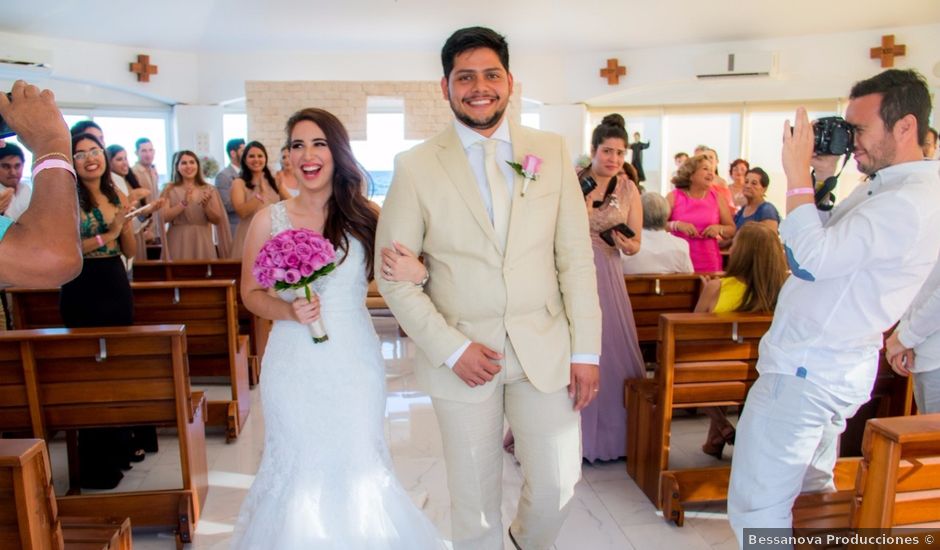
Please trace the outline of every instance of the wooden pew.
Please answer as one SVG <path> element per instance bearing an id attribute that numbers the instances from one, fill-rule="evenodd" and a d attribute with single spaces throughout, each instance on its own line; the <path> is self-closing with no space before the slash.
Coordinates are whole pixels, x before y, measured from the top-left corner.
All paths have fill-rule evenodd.
<path id="1" fill-rule="evenodd" d="M 252 314 L 243 304 L 240 295 L 241 260 L 187 260 L 183 261 L 138 261 L 134 263 L 133 280 L 143 282 L 183 280 L 234 279 L 238 293 L 238 314 L 241 333 L 251 335 L 251 356 L 255 358 L 255 364 L 262 357 L 271 323 Z M 388 306 L 378 290 L 375 281 L 371 281 L 367 290 L 366 305 L 370 310 L 386 310 Z M 255 371 L 257 367 L 252 366 L 252 385 L 257 382 Z"/>
<path id="2" fill-rule="evenodd" d="M 219 260 L 136 261 L 133 266 L 132 277 L 135 282 L 161 282 L 183 280 L 235 280 L 239 334 L 250 335 L 249 344 L 249 381 L 251 386 L 256 385 L 260 377 L 260 358 L 262 357 L 271 325 L 270 321 L 257 317 L 248 310 L 242 301 L 240 292 L 241 270 L 242 265 L 241 260 L 225 259 Z"/>
<path id="3" fill-rule="evenodd" d="M 0 439 L 0 548 L 20 548 L 24 550 L 71 549 L 91 548 L 109 550 L 130 550 L 132 546 L 130 518 L 76 518 L 60 517 L 52 484 L 50 463 L 45 442 L 39 439 Z"/>
<path id="4" fill-rule="evenodd" d="M 625 275 L 624 279 L 634 316 L 639 343 L 644 359 L 648 362 L 656 362 L 656 346 L 659 328 L 659 316 L 664 313 L 689 313 L 693 311 L 701 291 L 701 274 L 652 274 L 650 275 Z"/>
<path id="5" fill-rule="evenodd" d="M 131 284 L 133 296 L 135 325 L 162 324 L 185 324 L 189 361 L 189 372 L 196 377 L 225 377 L 231 386 L 231 400 L 209 401 L 208 425 L 225 427 L 228 442 L 236 439 L 250 412 L 249 374 L 247 357 L 249 336 L 239 335 L 236 313 L 236 289 L 234 280 L 186 280 L 170 282 L 135 282 Z M 29 329 L 59 327 L 63 325 L 58 306 L 58 289 L 17 289 L 8 289 L 12 304 L 14 329 Z"/>
<path id="6" fill-rule="evenodd" d="M 176 529 L 178 544 L 190 542 L 208 491 L 208 474 L 205 441 L 206 400 L 204 394 L 190 391 L 185 327 L 180 325 L 81 329 L 44 329 L 0 333 L 0 432 L 30 432 L 34 438 L 47 439 L 55 432 L 89 428 L 140 425 L 173 426 L 178 432 L 181 473 L 180 488 L 137 492 L 81 494 L 75 479 L 70 494 L 56 499 L 59 516 L 81 518 L 94 516 L 129 517 L 135 526 L 162 526 Z"/>
<path id="7" fill-rule="evenodd" d="M 884 530 L 940 521 L 940 499 L 936 496 L 940 487 L 940 414 L 870 419 L 867 423 L 864 434 L 863 455 L 858 468 L 854 489 L 844 489 L 834 493 L 800 495 L 793 506 L 793 527 L 796 532 L 813 533 L 867 528 Z"/>
<path id="8" fill-rule="evenodd" d="M 759 341 L 770 325 L 773 316 L 765 314 L 737 313 L 716 314 L 704 313 L 674 313 L 662 315 L 659 320 L 658 347 L 658 365 L 653 379 L 627 380 L 624 403 L 627 408 L 627 471 L 658 509 L 664 505 L 660 494 L 661 476 L 668 468 L 669 460 L 671 423 L 674 409 L 713 406 L 740 405 L 744 401 L 747 391 L 757 376 L 755 367 Z M 681 509 L 676 517 L 663 513 L 668 518 L 682 520 Z"/>

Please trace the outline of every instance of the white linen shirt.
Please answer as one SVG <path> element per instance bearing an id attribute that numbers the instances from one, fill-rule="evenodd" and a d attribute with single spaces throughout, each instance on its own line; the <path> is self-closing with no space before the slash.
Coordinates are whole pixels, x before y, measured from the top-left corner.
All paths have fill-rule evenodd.
<path id="1" fill-rule="evenodd" d="M 937 262 L 933 269 L 908 310 L 902 318 L 896 331 L 901 344 L 914 350 L 915 354 L 914 364 L 910 371 L 917 373 L 929 372 L 940 368 L 940 262 Z"/>
<path id="2" fill-rule="evenodd" d="M 507 163 L 513 160 L 512 142 L 508 124 L 505 116 L 489 139 L 485 137 L 456 120 L 454 122 L 455 128 L 475 177 L 480 193 L 490 221 L 493 222 L 492 198 L 486 177 L 484 163 L 484 154 L 482 143 L 488 139 L 497 140 L 496 156 L 497 164 L 505 179 L 508 189 L 510 200 L 512 200 L 514 188 L 514 169 Z M 472 342 L 468 340 L 448 357 L 445 363 L 449 368 L 453 369 L 459 359 Z M 572 354 L 571 363 L 584 363 L 597 365 L 599 361 L 599 355 L 583 354 Z"/>
<path id="3" fill-rule="evenodd" d="M 771 327 L 761 341 L 757 368 L 760 373 L 778 373 L 803 377 L 845 400 L 860 403 L 869 399 L 877 371 L 878 354 L 883 342 L 883 333 L 896 322 L 911 303 L 936 262 L 940 246 L 940 161 L 912 161 L 884 168 L 858 187 L 833 210 L 825 223 L 813 205 L 803 205 L 791 211 L 779 227 L 792 273 L 781 290 Z"/>

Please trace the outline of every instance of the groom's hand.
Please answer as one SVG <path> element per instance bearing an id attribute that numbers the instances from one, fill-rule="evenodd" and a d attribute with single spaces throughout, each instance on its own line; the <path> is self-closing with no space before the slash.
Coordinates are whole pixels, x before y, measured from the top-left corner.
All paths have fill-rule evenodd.
<path id="1" fill-rule="evenodd" d="M 570 398 L 575 400 L 574 407 L 574 411 L 579 411 L 586 407 L 597 396 L 599 385 L 599 367 L 596 365 L 581 363 L 572 363 L 571 368 L 570 383 L 568 387 L 568 393 Z"/>
<path id="2" fill-rule="evenodd" d="M 502 354 L 488 348 L 480 343 L 472 342 L 454 365 L 453 372 L 470 387 L 475 387 L 490 381 L 501 369 L 500 365 L 493 362 L 502 358 Z"/>

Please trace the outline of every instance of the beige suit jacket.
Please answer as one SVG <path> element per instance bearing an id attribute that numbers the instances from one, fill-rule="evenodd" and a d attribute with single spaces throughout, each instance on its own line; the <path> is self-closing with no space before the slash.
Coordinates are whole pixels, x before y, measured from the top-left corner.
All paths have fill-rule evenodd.
<path id="1" fill-rule="evenodd" d="M 510 124 L 513 158 L 519 163 L 526 154 L 534 154 L 543 160 L 538 177 L 522 197 L 523 177 L 516 175 L 505 254 L 502 252 L 467 157 L 454 126 L 397 157 L 392 182 L 379 220 L 376 242 L 376 266 L 381 266 L 381 249 L 396 240 L 424 257 L 431 279 L 424 289 L 409 282 L 391 283 L 377 276 L 379 289 L 403 329 L 418 345 L 416 376 L 421 387 L 433 397 L 474 403 L 486 399 L 498 386 L 505 369 L 491 382 L 471 389 L 448 368 L 444 361 L 468 339 L 502 352 L 507 334 L 530 382 L 542 392 L 556 392 L 570 382 L 570 354 L 601 354 L 601 318 L 587 216 L 582 194 L 563 139 L 557 135 Z"/>

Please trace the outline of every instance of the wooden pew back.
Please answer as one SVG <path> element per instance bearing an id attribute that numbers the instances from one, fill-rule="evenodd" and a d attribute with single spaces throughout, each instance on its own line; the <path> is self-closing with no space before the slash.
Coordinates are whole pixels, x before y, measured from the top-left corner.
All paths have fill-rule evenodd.
<path id="1" fill-rule="evenodd" d="M 639 344 L 647 362 L 655 361 L 655 346 L 657 341 L 659 328 L 659 315 L 666 313 L 687 313 L 693 311 L 701 291 L 701 279 L 699 274 L 657 274 L 653 275 L 625 275 L 624 280 L 634 316 Z"/>
<path id="2" fill-rule="evenodd" d="M 659 316 L 658 363 L 653 379 L 628 380 L 625 392 L 625 404 L 628 409 L 627 444 L 627 471 L 655 505 L 661 506 L 661 474 L 668 468 L 671 425 L 674 408 L 732 405 L 742 404 L 750 387 L 757 376 L 755 368 L 759 341 L 770 325 L 773 316 L 766 314 L 739 313 L 672 313 Z"/>
<path id="3" fill-rule="evenodd" d="M 232 400 L 210 403 L 209 424 L 226 426 L 228 440 L 236 438 L 250 411 L 249 378 L 247 360 L 248 336 L 239 336 L 238 329 L 235 280 L 182 280 L 167 282 L 135 282 L 131 284 L 134 303 L 135 325 L 166 324 L 186 324 L 189 374 L 199 377 L 223 377 L 228 379 L 232 389 Z M 59 289 L 33 289 L 15 288 L 8 290 L 12 304 L 14 328 L 21 330 L 63 326 L 58 306 Z"/>
<path id="4" fill-rule="evenodd" d="M 191 393 L 186 350 L 186 329 L 181 324 L 125 327 L 78 329 L 43 329 L 0 333 L 0 379 L 5 381 L 3 389 L 8 394 L 25 396 L 30 431 L 35 438 L 46 438 L 56 431 L 110 426 L 147 425 L 174 426 L 178 431 L 182 489 L 171 490 L 67 496 L 57 499 L 63 516 L 87 516 L 131 517 L 135 525 L 166 525 L 176 527 L 185 539 L 197 520 L 208 489 L 207 463 L 204 437 L 205 401 L 202 393 Z M 23 424 L 18 415 L 0 415 L 0 431 L 23 430 Z"/>

